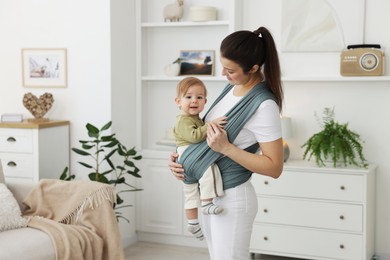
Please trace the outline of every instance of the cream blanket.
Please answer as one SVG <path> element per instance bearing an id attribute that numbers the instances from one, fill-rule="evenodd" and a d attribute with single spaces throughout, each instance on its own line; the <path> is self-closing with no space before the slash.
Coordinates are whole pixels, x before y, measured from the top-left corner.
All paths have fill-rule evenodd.
<path id="1" fill-rule="evenodd" d="M 94 181 L 66 181 L 45 179 L 40 181 L 39 185 L 33 189 L 23 202 L 27 206 L 22 215 L 28 218 L 28 226 L 44 231 L 51 237 L 56 253 L 56 260 L 74 259 L 97 260 L 120 260 L 125 258 L 118 226 L 113 208 L 116 195 L 114 187 Z"/>

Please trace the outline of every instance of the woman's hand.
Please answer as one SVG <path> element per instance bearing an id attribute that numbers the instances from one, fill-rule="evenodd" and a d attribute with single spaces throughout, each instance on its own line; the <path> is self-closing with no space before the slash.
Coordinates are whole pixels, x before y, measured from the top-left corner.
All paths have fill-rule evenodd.
<path id="1" fill-rule="evenodd" d="M 177 179 L 183 181 L 185 177 L 184 176 L 183 171 L 184 173 L 184 170 L 181 164 L 177 163 L 176 161 L 179 155 L 176 153 L 172 153 L 170 157 L 169 163 L 168 164 L 169 168 L 173 174 L 176 178 Z"/>
<path id="2" fill-rule="evenodd" d="M 221 153 L 225 155 L 232 144 L 229 141 L 227 136 L 227 132 L 223 129 L 219 127 L 215 123 L 211 122 L 210 121 L 208 129 L 207 130 L 207 142 L 210 148 L 215 151 Z"/>

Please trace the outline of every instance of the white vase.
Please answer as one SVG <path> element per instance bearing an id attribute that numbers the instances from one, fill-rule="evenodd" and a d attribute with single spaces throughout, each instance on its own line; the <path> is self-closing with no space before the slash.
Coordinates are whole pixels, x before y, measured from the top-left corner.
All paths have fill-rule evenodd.
<path id="1" fill-rule="evenodd" d="M 171 64 L 167 64 L 169 65 L 165 66 L 164 71 L 166 75 L 171 77 L 178 76 L 180 72 L 180 63 L 175 63 Z"/>

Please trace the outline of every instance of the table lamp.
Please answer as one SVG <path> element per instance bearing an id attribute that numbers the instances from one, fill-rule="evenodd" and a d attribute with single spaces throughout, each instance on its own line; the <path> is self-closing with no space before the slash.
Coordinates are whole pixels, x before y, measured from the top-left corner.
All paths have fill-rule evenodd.
<path id="1" fill-rule="evenodd" d="M 290 155 L 290 150 L 288 144 L 286 140 L 287 139 L 292 137 L 292 129 L 291 118 L 282 116 L 281 119 L 282 136 L 283 140 L 284 158 L 284 162 L 288 162 L 287 161 Z"/>

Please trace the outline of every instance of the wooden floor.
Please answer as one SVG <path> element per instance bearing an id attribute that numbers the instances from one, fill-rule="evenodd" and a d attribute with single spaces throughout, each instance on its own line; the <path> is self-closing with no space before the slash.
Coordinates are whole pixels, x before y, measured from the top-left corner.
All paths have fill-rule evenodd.
<path id="1" fill-rule="evenodd" d="M 196 248 L 180 246 L 170 245 L 151 243 L 142 242 L 138 242 L 126 248 L 125 251 L 126 260 L 183 260 L 181 259 L 190 260 L 209 260 L 208 252 L 207 249 L 201 248 Z M 273 256 L 257 255 L 255 259 L 270 260 L 297 260 L 297 258 L 289 258 Z"/>

